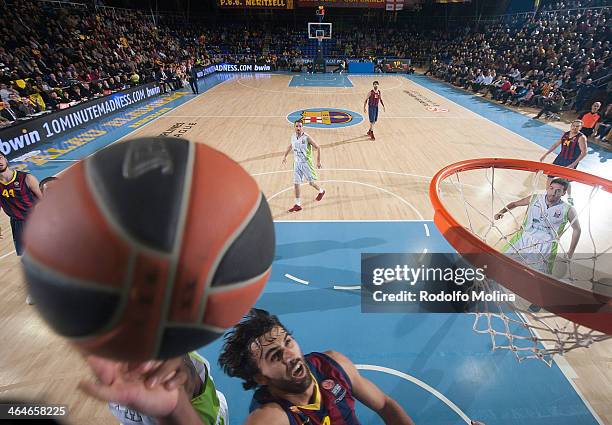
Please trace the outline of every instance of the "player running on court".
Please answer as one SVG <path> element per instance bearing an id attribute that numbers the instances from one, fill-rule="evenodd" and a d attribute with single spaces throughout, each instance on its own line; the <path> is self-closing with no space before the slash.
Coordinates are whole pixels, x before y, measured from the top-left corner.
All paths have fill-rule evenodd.
<path id="1" fill-rule="evenodd" d="M 573 231 L 570 245 L 567 251 L 567 257 L 572 258 L 581 234 L 581 229 L 574 207 L 560 199 L 566 193 L 569 183 L 566 179 L 556 178 L 549 185 L 546 192 L 532 195 L 510 203 L 494 216 L 495 220 L 501 219 L 505 213 L 519 206 L 528 206 L 526 217 L 520 229 L 502 250 L 505 253 L 521 255 L 526 261 L 528 257 L 530 267 L 545 273 L 550 273 L 557 253 L 559 240 L 568 222 L 571 224 Z M 534 253 L 538 257 L 533 259 Z"/>
<path id="2" fill-rule="evenodd" d="M 294 177 L 295 199 L 295 205 L 287 211 L 292 212 L 302 211 L 300 195 L 300 185 L 305 179 L 309 184 L 319 192 L 314 200 L 320 201 L 325 194 L 325 190 L 316 184 L 317 174 L 313 162 L 312 152 L 314 148 L 317 152 L 317 163 L 316 168 L 321 168 L 321 151 L 320 147 L 308 134 L 303 131 L 303 122 L 300 120 L 294 122 L 295 131 L 291 137 L 291 142 L 285 152 L 282 163 L 286 163 L 289 152 L 293 149 L 294 157 Z"/>
<path id="3" fill-rule="evenodd" d="M 366 107 L 367 105 L 370 125 L 367 135 L 370 136 L 371 140 L 375 140 L 374 131 L 374 126 L 377 121 L 378 117 L 378 106 L 379 102 L 383 106 L 383 110 L 386 112 L 385 106 L 382 98 L 381 93 L 378 88 L 379 86 L 379 82 L 374 80 L 373 84 L 373 88 L 368 94 L 365 100 L 364 105 L 364 114 L 366 111 Z"/>

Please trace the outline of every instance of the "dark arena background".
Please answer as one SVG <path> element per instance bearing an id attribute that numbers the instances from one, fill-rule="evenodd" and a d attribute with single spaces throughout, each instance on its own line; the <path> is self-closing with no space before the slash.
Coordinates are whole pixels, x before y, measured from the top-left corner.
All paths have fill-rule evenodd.
<path id="1" fill-rule="evenodd" d="M 116 314 L 147 295 L 125 288 L 119 264 L 151 286 L 156 278 L 168 285 L 159 299 L 161 315 L 142 318 L 136 310 L 126 346 L 134 347 L 165 325 L 183 329 L 172 338 L 189 337 L 189 325 L 220 336 L 230 324 L 224 311 L 253 303 L 238 290 L 258 278 L 255 307 L 277 315 L 304 353 L 332 351 L 344 355 L 332 378 L 310 364 L 314 384 L 304 405 L 288 403 L 279 424 L 355 424 L 332 413 L 347 408 L 351 390 L 360 424 L 408 424 L 400 409 L 419 425 L 612 425 L 612 119 L 611 74 L 612 8 L 606 0 L 265 0 L 0 0 L 0 248 L 0 424 L 15 423 L 17 401 L 64 408 L 52 418 L 71 425 L 176 423 L 245 424 L 254 394 L 219 364 L 224 338 L 194 349 L 192 357 L 148 365 L 150 371 L 165 370 L 167 379 L 187 379 L 177 392 L 201 414 L 195 422 L 147 411 L 164 390 L 111 392 L 127 384 L 118 377 L 101 376 L 78 348 L 97 353 L 83 336 L 55 334 L 46 301 L 22 268 L 35 251 L 76 272 L 39 267 L 61 287 L 80 284 L 119 296 L 99 339 L 109 341 Z M 239 215 L 231 206 L 244 201 L 247 188 L 203 155 L 173 165 L 159 136 L 207 144 L 246 169 L 252 203 L 269 209 L 274 222 L 275 251 L 267 285 L 266 264 L 254 264 L 263 246 L 252 226 L 239 223 L 214 249 L 238 252 L 224 269 L 242 273 L 247 262 L 254 268 L 226 297 L 214 285 L 224 285 L 192 264 L 220 262 L 206 237 L 189 237 L 193 281 L 178 273 L 176 278 L 143 271 L 141 255 L 168 256 L 168 264 L 182 264 L 180 235 L 170 253 L 161 253 L 118 227 L 137 228 L 150 238 L 182 231 L 180 215 L 159 217 L 159 208 L 198 195 L 198 210 L 169 205 L 167 211 L 189 211 L 189 224 L 212 234 Z M 132 209 L 124 217 L 108 192 L 129 190 L 118 179 L 149 173 L 171 174 L 178 169 L 188 174 L 171 190 L 147 179 L 129 203 Z M 109 146 L 135 139 L 153 141 L 133 157 L 144 162 L 101 184 L 111 174 L 103 162 Z M 487 277 L 431 283 L 421 276 L 410 283 L 401 266 L 423 270 L 448 264 L 478 268 Z M 26 245 L 21 257 L 20 235 L 38 201 L 62 210 L 31 226 L 54 247 L 71 246 L 72 252 Z M 106 306 L 104 297 L 82 301 L 68 290 L 55 307 L 84 326 Z M 84 227 L 85 218 L 103 223 L 133 248 L 114 252 Z M 282 342 L 280 360 L 284 376 L 297 377 L 302 369 L 291 358 L 291 343 Z M 408 294 L 435 288 L 449 297 L 412 303 Z M 110 390 L 97 398 L 79 388 L 80 381 L 97 382 Z M 262 219 L 250 203 L 239 218 L 262 229 Z M 51 230 L 61 226 L 77 241 L 72 246 Z M 229 245 L 243 232 L 250 245 L 231 251 Z M 112 291 L 86 276 L 111 276 Z M 384 407 L 366 400 L 380 394 L 361 378 L 381 389 Z M 62 181 L 62 174 L 77 169 L 85 177 Z M 18 416 L 41 421 L 40 415 L 26 409 Z M 273 423 L 255 413 L 247 423 Z M 121 344 L 107 343 L 107 352 L 123 352 Z M 37 182 L 56 177 L 40 194 Z M 142 375 L 126 381 L 142 390 Z M 488 291 L 488 303 L 470 294 Z M 135 394 L 151 402 L 145 406 L 134 403 Z M 296 121 L 308 136 L 296 137 Z"/>

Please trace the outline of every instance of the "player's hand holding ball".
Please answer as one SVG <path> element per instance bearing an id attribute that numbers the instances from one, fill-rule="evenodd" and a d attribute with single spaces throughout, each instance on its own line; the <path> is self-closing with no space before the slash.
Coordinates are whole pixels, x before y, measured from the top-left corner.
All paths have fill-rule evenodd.
<path id="1" fill-rule="evenodd" d="M 160 418 L 170 415 L 178 406 L 180 388 L 176 387 L 170 389 L 165 385 L 147 385 L 147 378 L 151 377 L 146 373 L 129 371 L 129 364 L 94 356 L 90 356 L 86 359 L 98 382 L 81 381 L 79 386 L 86 394 L 103 401 L 109 401 L 128 406 L 147 415 Z"/>
<path id="2" fill-rule="evenodd" d="M 145 385 L 150 388 L 154 387 L 155 385 L 162 384 L 169 390 L 182 386 L 187 380 L 187 373 L 184 367 L 185 363 L 185 356 L 180 356 L 163 361 L 157 360 L 140 363 L 132 363 L 127 365 L 127 372 L 133 379 L 141 376 L 145 378 Z"/>

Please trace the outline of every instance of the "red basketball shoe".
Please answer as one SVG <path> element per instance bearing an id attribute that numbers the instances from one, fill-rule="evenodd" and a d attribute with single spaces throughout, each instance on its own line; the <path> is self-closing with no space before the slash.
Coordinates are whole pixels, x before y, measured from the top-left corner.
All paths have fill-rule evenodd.
<path id="1" fill-rule="evenodd" d="M 370 134 L 371 141 L 372 140 L 376 140 L 374 135 L 373 130 Z"/>
<path id="2" fill-rule="evenodd" d="M 298 212 L 302 210 L 302 207 L 296 204 L 292 207 L 292 208 L 287 211 L 290 212 Z"/>
<path id="3" fill-rule="evenodd" d="M 323 197 L 325 194 L 325 189 L 323 192 L 319 192 L 316 198 L 315 199 L 316 201 L 320 201 Z"/>

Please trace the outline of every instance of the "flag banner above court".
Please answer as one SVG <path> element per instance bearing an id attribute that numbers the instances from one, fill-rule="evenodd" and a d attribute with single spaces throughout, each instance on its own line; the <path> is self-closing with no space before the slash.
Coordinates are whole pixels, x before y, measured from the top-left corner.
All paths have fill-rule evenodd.
<path id="1" fill-rule="evenodd" d="M 321 5 L 327 7 L 357 8 L 386 8 L 386 0 L 299 0 L 299 7 L 310 7 L 315 8 Z"/>
<path id="2" fill-rule="evenodd" d="M 490 263 L 480 267 L 473 267 L 469 255 L 462 255 L 446 253 L 415 253 L 365 254 L 361 254 L 361 292 L 362 312 L 367 313 L 383 312 L 389 313 L 408 312 L 444 313 L 457 312 L 478 312 L 506 308 L 510 311 L 518 303 L 524 303 L 528 306 L 538 301 L 536 307 L 557 313 L 586 313 L 603 312 L 601 303 L 597 302 L 598 291 L 605 291 L 605 283 L 612 281 L 612 276 L 599 273 L 594 276 L 595 281 L 604 283 L 593 287 L 593 302 L 579 303 L 547 297 L 525 300 L 508 291 L 490 279 L 487 274 L 497 268 L 504 267 L 504 263 L 511 260 L 519 261 L 534 272 L 557 275 L 561 283 L 570 285 L 574 275 L 588 273 L 592 271 L 587 264 L 571 263 L 570 268 L 563 266 L 568 263 L 561 258 L 552 260 L 540 254 L 517 254 L 490 256 Z M 587 258 L 587 255 L 575 254 L 575 258 Z M 526 281 L 524 285 L 535 284 Z"/>
<path id="3" fill-rule="evenodd" d="M 43 144 L 61 137 L 71 130 L 82 128 L 114 113 L 161 94 L 160 86 L 156 83 L 150 83 L 114 93 L 110 95 L 84 102 L 63 110 L 21 123 L 16 124 L 0 131 L 0 151 L 11 160 L 35 149 L 41 149 Z"/>
<path id="4" fill-rule="evenodd" d="M 294 0 L 217 0 L 217 5 L 221 8 L 237 8 L 252 9 L 279 9 L 290 10 L 294 9 Z"/>

